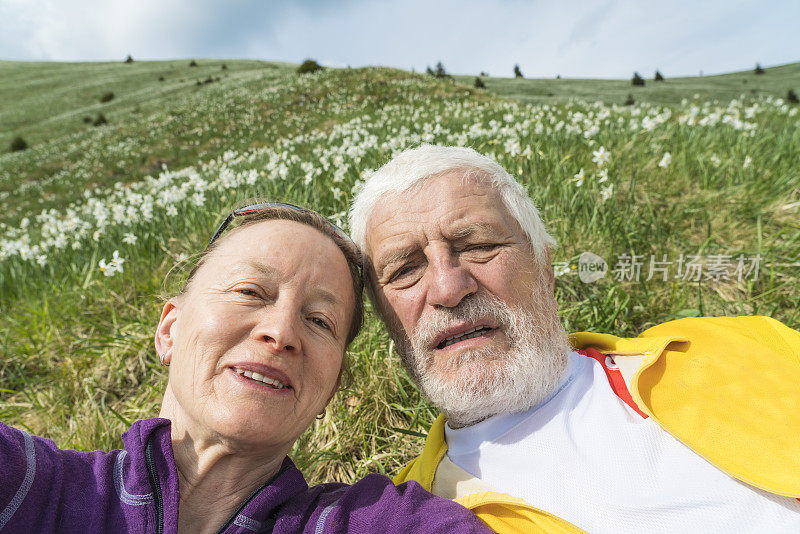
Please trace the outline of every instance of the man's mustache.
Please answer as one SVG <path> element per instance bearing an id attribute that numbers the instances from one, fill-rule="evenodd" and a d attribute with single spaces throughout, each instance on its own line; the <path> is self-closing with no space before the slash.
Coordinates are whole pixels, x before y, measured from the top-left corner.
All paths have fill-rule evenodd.
<path id="1" fill-rule="evenodd" d="M 504 331 L 508 329 L 512 319 L 508 316 L 507 306 L 497 298 L 485 295 L 474 294 L 466 297 L 455 307 L 434 309 L 420 319 L 410 338 L 414 350 L 428 352 L 434 349 L 433 344 L 437 337 L 446 330 L 456 325 L 466 323 L 489 323 Z"/>

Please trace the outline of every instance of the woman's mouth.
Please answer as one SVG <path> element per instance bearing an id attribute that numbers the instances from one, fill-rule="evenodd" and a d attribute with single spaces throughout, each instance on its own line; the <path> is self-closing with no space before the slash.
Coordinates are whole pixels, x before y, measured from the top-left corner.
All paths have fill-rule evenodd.
<path id="1" fill-rule="evenodd" d="M 239 375 L 256 382 L 264 384 L 273 389 L 291 389 L 291 386 L 285 385 L 277 379 L 271 378 L 254 371 L 233 367 L 232 369 Z"/>

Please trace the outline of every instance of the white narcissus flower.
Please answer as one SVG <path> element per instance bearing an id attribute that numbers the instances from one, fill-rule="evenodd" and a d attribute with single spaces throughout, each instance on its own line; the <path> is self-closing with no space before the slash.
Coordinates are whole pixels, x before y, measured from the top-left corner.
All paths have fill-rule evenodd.
<path id="1" fill-rule="evenodd" d="M 122 242 L 129 245 L 133 245 L 136 243 L 137 239 L 136 235 L 130 232 L 126 233 L 125 233 L 123 237 Z"/>
<path id="2" fill-rule="evenodd" d="M 746 169 L 751 165 L 752 161 L 751 157 L 749 155 L 745 157 L 743 164 L 743 169 Z"/>
<path id="3" fill-rule="evenodd" d="M 113 276 L 118 272 L 123 272 L 123 264 L 126 260 L 119 256 L 119 252 L 115 250 L 110 261 L 106 262 L 104 258 L 99 261 L 99 267 L 101 271 L 107 277 Z"/>
<path id="4" fill-rule="evenodd" d="M 557 262 L 553 264 L 554 276 L 557 277 L 564 276 L 570 272 L 570 267 L 568 262 Z"/>
<path id="5" fill-rule="evenodd" d="M 716 167 L 718 167 L 720 165 L 721 161 L 719 157 L 715 154 L 713 154 L 710 158 L 710 162 Z"/>
<path id="6" fill-rule="evenodd" d="M 109 264 L 114 266 L 115 270 L 118 272 L 123 272 L 122 264 L 127 261 L 119 256 L 119 253 L 116 249 L 113 253 L 112 259 Z"/>
<path id="7" fill-rule="evenodd" d="M 583 168 L 581 168 L 578 173 L 574 175 L 573 181 L 574 181 L 577 187 L 579 187 L 583 184 L 585 177 Z"/>
<path id="8" fill-rule="evenodd" d="M 598 174 L 598 183 L 603 183 L 607 181 L 608 179 L 608 170 L 606 169 L 602 169 Z"/>
<path id="9" fill-rule="evenodd" d="M 672 158 L 670 153 L 666 152 L 663 156 L 658 166 L 662 168 L 666 168 L 670 165 Z"/>
<path id="10" fill-rule="evenodd" d="M 601 189 L 601 197 L 602 201 L 606 201 L 607 200 L 612 196 L 613 192 L 614 185 L 613 184 L 609 184 L 608 186 Z"/>
<path id="11" fill-rule="evenodd" d="M 176 216 L 178 213 L 177 209 L 174 204 L 170 204 L 166 209 L 166 214 L 169 216 Z"/>
<path id="12" fill-rule="evenodd" d="M 606 163 L 607 163 L 610 157 L 610 153 L 602 146 L 596 151 L 593 151 L 593 156 L 592 161 L 597 164 L 598 167 L 602 167 Z"/>
<path id="13" fill-rule="evenodd" d="M 108 277 L 113 276 L 116 272 L 113 265 L 107 263 L 104 258 L 99 261 L 99 268 L 104 275 Z"/>

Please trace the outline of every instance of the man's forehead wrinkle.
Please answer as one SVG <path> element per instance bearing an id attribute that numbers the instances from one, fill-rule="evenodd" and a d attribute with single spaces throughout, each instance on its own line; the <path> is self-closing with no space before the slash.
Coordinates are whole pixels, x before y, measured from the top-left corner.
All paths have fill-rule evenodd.
<path id="1" fill-rule="evenodd" d="M 400 259 L 411 251 L 395 251 L 391 249 L 407 249 L 424 248 L 427 242 L 444 239 L 449 240 L 458 239 L 474 232 L 497 234 L 505 228 L 504 216 L 506 211 L 499 193 L 483 171 L 461 169 L 424 179 L 405 191 L 387 194 L 378 200 L 368 219 L 367 252 L 376 267 L 389 265 L 388 258 Z M 462 229 L 465 225 L 471 228 Z"/>
<path id="2" fill-rule="evenodd" d="M 438 210 L 432 210 L 421 203 L 408 203 L 399 210 L 392 209 L 405 195 L 404 193 L 384 196 L 378 203 L 369 218 L 367 242 L 368 247 L 374 256 L 378 255 L 381 249 L 402 244 L 410 245 L 412 241 L 416 242 L 419 238 L 428 239 L 431 225 L 438 225 L 438 217 L 430 218 L 431 214 Z"/>

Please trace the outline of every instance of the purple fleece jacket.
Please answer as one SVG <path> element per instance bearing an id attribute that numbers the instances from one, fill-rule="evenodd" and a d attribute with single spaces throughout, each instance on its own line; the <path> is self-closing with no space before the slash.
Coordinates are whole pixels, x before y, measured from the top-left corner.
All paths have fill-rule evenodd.
<path id="1" fill-rule="evenodd" d="M 170 420 L 154 418 L 135 422 L 123 436 L 124 450 L 85 452 L 58 449 L 51 440 L 40 438 L 0 423 L 0 532 L 68 532 L 81 533 L 104 532 L 170 533 L 177 531 L 179 497 L 177 472 L 170 439 Z M 414 481 L 396 486 L 382 475 L 369 475 L 352 486 L 332 482 L 309 488 L 299 470 L 287 457 L 279 472 L 249 497 L 218 531 L 228 534 L 262 532 L 290 533 L 311 532 L 316 534 L 345 532 L 364 533 L 393 532 L 490 532 L 484 524 L 467 509 L 451 501 L 431 495 Z"/>

